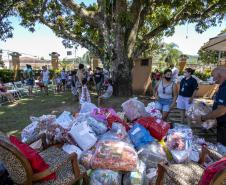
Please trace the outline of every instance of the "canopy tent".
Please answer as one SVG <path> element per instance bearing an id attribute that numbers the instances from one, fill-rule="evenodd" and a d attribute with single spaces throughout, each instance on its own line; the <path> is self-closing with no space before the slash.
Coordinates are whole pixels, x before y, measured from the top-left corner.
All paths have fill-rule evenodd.
<path id="1" fill-rule="evenodd" d="M 210 39 L 207 43 L 206 42 L 202 48 L 204 50 L 222 51 L 222 52 L 226 51 L 226 33 L 222 34 Z"/>

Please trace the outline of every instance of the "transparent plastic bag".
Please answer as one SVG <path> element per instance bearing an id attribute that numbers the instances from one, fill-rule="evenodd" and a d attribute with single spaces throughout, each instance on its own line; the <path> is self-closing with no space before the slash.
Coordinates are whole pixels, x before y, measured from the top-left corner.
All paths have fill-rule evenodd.
<path id="1" fill-rule="evenodd" d="M 196 124 L 197 123 L 196 118 L 197 120 L 197 117 L 206 115 L 211 112 L 210 106 L 209 108 L 204 102 L 195 102 L 195 103 L 190 106 L 190 107 L 186 112 L 187 117 L 190 119 L 193 124 Z M 206 120 L 206 121 L 202 123 L 202 126 L 207 129 L 208 129 L 212 128 L 216 126 L 216 120 Z"/>
<path id="2" fill-rule="evenodd" d="M 117 114 L 114 110 L 113 108 L 96 108 L 95 110 L 94 108 L 91 114 L 92 117 L 101 122 L 107 123 L 107 117 L 110 115 L 116 115 L 117 117 Z"/>
<path id="3" fill-rule="evenodd" d="M 133 171 L 137 166 L 138 158 L 137 154 L 135 150 L 132 146 L 127 143 L 120 141 L 114 141 L 106 140 L 104 141 L 99 141 L 96 147 L 95 153 L 94 154 L 91 160 L 91 165 L 93 169 L 100 168 L 108 169 L 112 170 L 121 171 Z"/>
<path id="4" fill-rule="evenodd" d="M 126 131 L 124 126 L 122 124 L 118 123 L 113 123 L 111 130 L 110 130 L 104 134 L 100 136 L 99 140 L 114 140 L 123 141 L 129 143 L 131 143 L 131 141 Z"/>
<path id="5" fill-rule="evenodd" d="M 96 134 L 96 135 L 100 135 L 105 133 L 107 130 L 107 126 L 102 122 L 97 121 L 97 120 L 90 116 L 86 118 L 86 120 L 88 124 Z"/>
<path id="6" fill-rule="evenodd" d="M 193 138 L 191 129 L 179 128 L 175 128 L 170 130 L 167 136 L 167 145 L 173 157 L 175 162 L 180 163 L 186 162 L 188 161 L 192 151 L 192 140 Z"/>
<path id="7" fill-rule="evenodd" d="M 126 185 L 144 185 L 145 182 L 146 168 L 145 164 L 141 161 L 139 161 L 137 168 L 132 172 L 130 172 L 124 175 L 123 180 L 123 184 Z"/>
<path id="8" fill-rule="evenodd" d="M 151 116 L 156 118 L 160 118 L 161 120 L 162 116 L 161 112 L 157 109 L 156 110 L 156 106 L 155 102 L 152 102 L 148 104 L 147 107 L 145 107 L 146 112 Z"/>
<path id="9" fill-rule="evenodd" d="M 83 103 L 81 106 L 80 113 L 90 113 L 96 108 L 97 108 L 95 104 L 87 102 Z"/>
<path id="10" fill-rule="evenodd" d="M 147 115 L 144 104 L 141 102 L 136 99 L 138 98 L 133 98 L 128 100 L 122 104 L 123 112 L 125 112 L 126 117 L 131 121 L 132 121 L 139 118 Z"/>
<path id="11" fill-rule="evenodd" d="M 91 172 L 90 179 L 90 185 L 121 185 L 122 174 L 121 174 L 118 172 L 110 170 L 104 169 L 96 169 Z"/>
<path id="12" fill-rule="evenodd" d="M 157 141 L 154 141 L 142 147 L 138 152 L 139 159 L 143 161 L 146 165 L 147 168 L 156 168 L 158 163 L 162 161 L 167 161 L 167 157 L 165 152 L 163 148 Z"/>
<path id="13" fill-rule="evenodd" d="M 89 150 L 82 152 L 82 153 L 79 160 L 80 164 L 84 166 L 87 170 L 91 169 L 91 160 L 93 156 L 94 152 L 94 150 Z"/>

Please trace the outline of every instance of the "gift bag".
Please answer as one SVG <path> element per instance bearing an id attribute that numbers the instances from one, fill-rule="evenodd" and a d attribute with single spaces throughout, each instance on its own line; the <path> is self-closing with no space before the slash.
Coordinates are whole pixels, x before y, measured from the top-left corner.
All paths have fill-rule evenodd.
<path id="1" fill-rule="evenodd" d="M 156 118 L 152 117 L 145 117 L 138 119 L 136 122 L 140 124 L 145 127 L 145 128 L 149 130 L 150 134 L 155 138 L 159 140 L 162 140 L 163 137 L 166 136 L 168 131 L 170 127 L 170 125 L 166 122 L 161 119 Z"/>

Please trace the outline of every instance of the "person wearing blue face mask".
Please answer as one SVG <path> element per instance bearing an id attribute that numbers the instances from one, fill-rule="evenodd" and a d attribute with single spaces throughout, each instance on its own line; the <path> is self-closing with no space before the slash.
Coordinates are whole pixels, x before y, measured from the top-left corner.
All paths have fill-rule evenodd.
<path id="1" fill-rule="evenodd" d="M 221 66 L 223 67 L 218 67 L 214 69 L 212 73 L 213 77 L 213 80 L 218 84 L 220 84 L 218 91 L 216 94 L 213 106 L 213 111 L 208 114 L 207 115 L 198 117 L 197 120 L 200 123 L 204 122 L 207 120 L 212 119 L 216 119 L 217 121 L 217 142 L 218 142 L 226 147 L 226 67 Z"/>
<path id="2" fill-rule="evenodd" d="M 167 120 L 168 115 L 170 111 L 174 106 L 176 104 L 177 94 L 177 88 L 175 83 L 173 82 L 172 77 L 172 72 L 169 68 L 164 71 L 163 78 L 157 83 L 155 91 L 156 92 L 155 97 L 157 101 L 156 102 L 156 108 L 162 112 L 163 116 L 163 120 Z"/>
<path id="3" fill-rule="evenodd" d="M 180 84 L 179 95 L 177 99 L 177 108 L 183 110 L 183 120 L 185 117 L 185 111 L 187 111 L 192 104 L 193 102 L 193 100 L 198 90 L 198 83 L 196 79 L 192 77 L 192 75 L 194 72 L 194 70 L 190 68 L 186 68 L 184 74 L 184 78 L 181 80 Z"/>

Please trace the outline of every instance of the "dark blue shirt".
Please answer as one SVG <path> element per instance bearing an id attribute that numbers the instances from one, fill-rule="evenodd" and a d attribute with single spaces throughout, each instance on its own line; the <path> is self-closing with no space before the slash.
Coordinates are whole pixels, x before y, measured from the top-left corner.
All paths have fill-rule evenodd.
<path id="1" fill-rule="evenodd" d="M 196 79 L 192 77 L 188 78 L 190 79 L 183 78 L 180 83 L 180 87 L 179 94 L 180 95 L 184 97 L 192 97 L 193 94 L 196 89 L 198 89 L 198 84 Z"/>
<path id="2" fill-rule="evenodd" d="M 221 84 L 217 93 L 216 94 L 216 95 L 213 106 L 213 110 L 215 110 L 219 107 L 217 106 L 220 105 L 226 106 L 226 81 L 224 81 L 223 84 Z M 222 116 L 218 118 L 217 119 L 217 123 L 219 124 L 223 124 L 224 122 L 226 127 L 226 114 Z"/>

